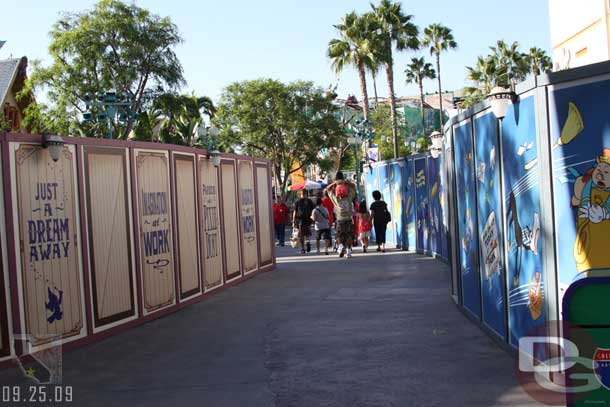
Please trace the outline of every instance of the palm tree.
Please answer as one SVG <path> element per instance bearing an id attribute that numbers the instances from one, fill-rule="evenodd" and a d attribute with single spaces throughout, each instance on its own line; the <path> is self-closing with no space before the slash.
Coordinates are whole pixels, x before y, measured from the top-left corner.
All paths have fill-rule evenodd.
<path id="1" fill-rule="evenodd" d="M 394 3 L 389 0 L 382 0 L 378 6 L 371 4 L 374 15 L 379 25 L 377 31 L 381 47 L 378 51 L 377 57 L 385 66 L 389 91 L 391 120 L 393 139 L 393 146 L 394 158 L 398 158 L 398 127 L 396 113 L 396 100 L 394 90 L 393 61 L 393 46 L 399 51 L 410 49 L 415 50 L 419 48 L 418 29 L 411 21 L 414 16 L 404 14 L 400 3 Z"/>
<path id="2" fill-rule="evenodd" d="M 381 69 L 381 65 L 379 60 L 375 58 L 376 59 L 371 59 L 367 64 L 366 68 L 371 74 L 373 82 L 375 105 L 376 107 L 378 104 L 378 96 L 376 83 L 376 79 L 380 69 Z"/>
<path id="3" fill-rule="evenodd" d="M 407 83 L 417 83 L 419 87 L 420 93 L 422 128 L 422 132 L 425 133 L 425 125 L 424 104 L 423 81 L 425 79 L 435 79 L 436 75 L 435 71 L 431 64 L 425 61 L 423 57 L 419 58 L 412 58 L 405 71 Z"/>
<path id="4" fill-rule="evenodd" d="M 367 18 L 360 17 L 356 12 L 352 11 L 344 16 L 339 24 L 333 26 L 339 31 L 341 38 L 337 39 L 331 39 L 328 46 L 327 55 L 332 61 L 332 66 L 338 75 L 348 64 L 356 67 L 359 77 L 363 103 L 364 118 L 368 120 L 369 116 L 368 95 L 366 83 L 366 68 L 374 58 L 374 48 L 370 38 L 367 34 L 370 30 L 371 21 Z"/>
<path id="5" fill-rule="evenodd" d="M 545 51 L 537 47 L 533 47 L 529 49 L 529 53 L 524 55 L 524 59 L 525 58 L 532 72 L 536 77 L 542 73 L 546 73 L 552 71 L 552 63 L 551 58 L 547 55 Z"/>
<path id="6" fill-rule="evenodd" d="M 422 45 L 425 47 L 429 47 L 430 54 L 435 56 L 436 62 L 436 71 L 438 83 L 439 101 L 439 111 L 440 125 L 442 129 L 443 123 L 442 91 L 441 82 L 440 57 L 440 53 L 448 50 L 457 48 L 457 43 L 454 38 L 451 29 L 438 23 L 430 25 L 424 29 L 424 36 L 422 40 Z"/>
<path id="7" fill-rule="evenodd" d="M 512 86 L 515 82 L 524 80 L 530 71 L 530 68 L 526 59 L 519 49 L 519 45 L 516 41 L 509 45 L 504 40 L 498 40 L 495 46 L 489 47 L 496 59 L 496 62 L 500 71 L 498 75 L 498 81 L 497 85 L 502 86 Z"/>

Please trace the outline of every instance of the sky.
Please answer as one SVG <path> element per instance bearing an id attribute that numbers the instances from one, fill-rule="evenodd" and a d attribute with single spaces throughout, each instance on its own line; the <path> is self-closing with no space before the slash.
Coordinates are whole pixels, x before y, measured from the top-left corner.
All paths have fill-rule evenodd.
<path id="1" fill-rule="evenodd" d="M 224 87 L 232 82 L 265 77 L 288 82 L 296 80 L 309 80 L 324 88 L 337 84 L 339 97 L 346 98 L 349 93 L 361 98 L 357 72 L 349 67 L 337 77 L 326 54 L 328 41 L 339 36 L 333 26 L 347 13 L 353 10 L 362 13 L 370 10 L 370 1 L 352 0 L 316 0 L 300 1 L 286 0 L 232 1 L 212 0 L 193 1 L 187 0 L 135 0 L 136 4 L 162 16 L 169 16 L 178 28 L 185 41 L 176 47 L 176 52 L 183 66 L 187 83 L 182 92 L 209 96 L 217 103 Z M 548 0 L 515 0 L 509 1 L 487 0 L 402 0 L 404 12 L 414 16 L 413 21 L 421 30 L 430 23 L 440 23 L 452 28 L 459 49 L 441 54 L 441 77 L 444 90 L 458 89 L 467 84 L 465 67 L 475 65 L 477 55 L 485 55 L 497 40 L 518 41 L 523 52 L 535 45 L 550 53 Z M 93 8 L 94 0 L 22 0 L 8 4 L 9 0 L 0 0 L 3 17 L 0 26 L 0 40 L 8 41 L 0 51 L 0 59 L 23 56 L 49 64 L 50 60 L 47 49 L 51 41 L 48 33 L 62 11 L 77 12 Z M 395 91 L 398 96 L 410 96 L 419 94 L 416 85 L 405 85 L 404 69 L 413 56 L 425 56 L 432 62 L 429 52 L 425 51 L 401 53 L 395 57 Z M 386 74 L 382 71 L 376 82 L 379 96 L 388 96 Z M 424 82 L 424 91 L 432 93 L 437 89 L 436 80 Z M 372 82 L 369 77 L 369 96 L 373 95 Z"/>

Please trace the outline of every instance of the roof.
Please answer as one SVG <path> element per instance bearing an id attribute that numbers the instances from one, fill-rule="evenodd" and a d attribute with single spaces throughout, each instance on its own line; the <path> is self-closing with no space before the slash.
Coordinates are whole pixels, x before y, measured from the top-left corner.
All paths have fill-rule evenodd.
<path id="1" fill-rule="evenodd" d="M 21 60 L 21 58 L 17 59 L 0 60 L 0 103 L 3 104 L 8 94 L 12 87 L 15 77 L 16 77 Z"/>

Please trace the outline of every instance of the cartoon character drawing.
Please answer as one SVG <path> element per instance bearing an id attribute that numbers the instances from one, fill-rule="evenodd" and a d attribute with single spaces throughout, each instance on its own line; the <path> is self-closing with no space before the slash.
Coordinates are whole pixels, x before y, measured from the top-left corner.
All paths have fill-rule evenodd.
<path id="1" fill-rule="evenodd" d="M 63 312 L 61 311 L 61 307 L 63 296 L 63 292 L 55 287 L 55 290 L 59 293 L 59 297 L 52 291 L 50 287 L 48 287 L 48 300 L 45 304 L 46 309 L 53 313 L 47 318 L 47 322 L 50 323 L 61 320 L 63 317 Z"/>
<path id="2" fill-rule="evenodd" d="M 530 280 L 528 287 L 528 292 L 529 302 L 528 307 L 533 320 L 539 319 L 542 313 L 543 305 L 543 293 L 541 285 L 541 276 L 540 272 L 536 272 Z"/>
<path id="3" fill-rule="evenodd" d="M 577 178 L 574 183 L 574 190 L 571 202 L 573 206 L 578 208 L 576 241 L 574 247 L 574 255 L 579 273 L 595 269 L 610 268 L 610 257 L 607 252 L 607 242 L 610 235 L 610 148 L 605 148 L 596 160 L 596 164 L 583 175 Z"/>
<path id="4" fill-rule="evenodd" d="M 523 250 L 531 250 L 536 256 L 538 253 L 538 242 L 540 234 L 540 221 L 538 213 L 534 213 L 532 229 L 528 225 L 522 226 L 518 217 L 518 213 L 517 202 L 513 191 L 511 191 L 509 198 L 509 206 L 506 215 L 509 231 L 508 248 L 509 252 L 516 251 L 516 269 L 513 281 L 515 288 L 519 283 L 519 277 L 521 270 L 521 265 Z"/>

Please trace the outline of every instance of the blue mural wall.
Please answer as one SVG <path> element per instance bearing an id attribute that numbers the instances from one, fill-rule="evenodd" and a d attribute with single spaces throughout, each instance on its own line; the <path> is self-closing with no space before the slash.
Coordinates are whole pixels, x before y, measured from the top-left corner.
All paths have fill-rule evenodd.
<path id="1" fill-rule="evenodd" d="M 405 227 L 406 247 L 410 250 L 416 249 L 416 233 L 415 210 L 415 201 L 414 197 L 415 193 L 415 187 L 414 166 L 413 159 L 408 159 L 404 168 L 403 169 L 403 174 L 405 217 Z"/>
<path id="2" fill-rule="evenodd" d="M 578 279 L 605 269 L 610 269 L 609 241 L 610 231 L 610 116 L 607 111 L 610 104 L 610 80 L 599 80 L 595 82 L 567 85 L 549 89 L 550 142 L 552 143 L 552 179 L 554 191 L 554 202 L 556 226 L 562 232 L 557 234 L 557 250 L 559 277 L 559 291 L 560 301 L 568 286 Z"/>
<path id="3" fill-rule="evenodd" d="M 426 157 L 422 157 L 414 159 L 415 185 L 415 209 L 416 231 L 416 246 L 418 251 L 429 252 L 430 248 L 430 240 L 428 216 L 429 207 L 427 181 L 428 182 L 426 161 Z"/>
<path id="4" fill-rule="evenodd" d="M 393 236 L 388 238 L 388 242 L 392 241 L 397 247 L 402 248 L 404 224 L 403 223 L 403 197 L 402 188 L 403 182 L 401 165 L 404 165 L 404 161 L 399 162 L 394 162 L 389 164 L 390 178 L 390 193 L 391 205 L 388 204 L 392 219 L 391 221 L 392 225 Z"/>
<path id="5" fill-rule="evenodd" d="M 511 105 L 507 115 L 502 122 L 502 159 L 503 169 L 505 232 L 504 241 L 506 256 L 508 295 L 508 315 L 510 335 L 509 342 L 517 347 L 519 339 L 543 325 L 547 319 L 544 305 L 545 293 L 544 274 L 542 268 L 542 232 L 540 220 L 540 169 L 537 163 L 539 153 L 536 132 L 534 96 L 522 97 L 518 105 Z"/>
<path id="6" fill-rule="evenodd" d="M 460 249 L 460 268 L 462 284 L 462 294 L 464 307 L 477 317 L 481 317 L 480 290 L 480 282 L 477 264 L 478 256 L 478 241 L 476 225 L 476 208 L 474 162 L 472 138 L 472 123 L 468 121 L 463 124 L 455 127 L 454 140 L 454 147 L 456 186 L 456 195 L 458 219 L 458 230 Z"/>
<path id="7" fill-rule="evenodd" d="M 475 130 L 475 162 L 476 186 L 478 219 L 479 253 L 479 273 L 481 277 L 481 292 L 483 321 L 502 338 L 506 337 L 505 296 L 505 274 L 503 257 L 502 226 L 502 219 L 503 213 L 501 205 L 499 147 L 496 119 L 493 113 L 489 112 L 476 118 L 474 122 Z"/>
<path id="8" fill-rule="evenodd" d="M 447 196 L 446 191 L 447 179 L 447 175 L 445 167 L 445 154 L 441 154 L 438 159 L 439 183 L 438 181 L 439 211 L 440 232 L 438 236 L 439 244 L 439 256 L 447 262 L 449 258 L 448 236 L 449 232 L 447 214 Z"/>
<path id="9" fill-rule="evenodd" d="M 439 170 L 440 164 L 440 158 L 427 157 L 427 171 L 428 177 L 427 181 L 428 197 L 429 201 L 428 220 L 430 251 L 434 254 L 440 255 L 441 250 L 440 246 L 441 238 L 441 216 L 440 193 L 440 174 Z"/>

